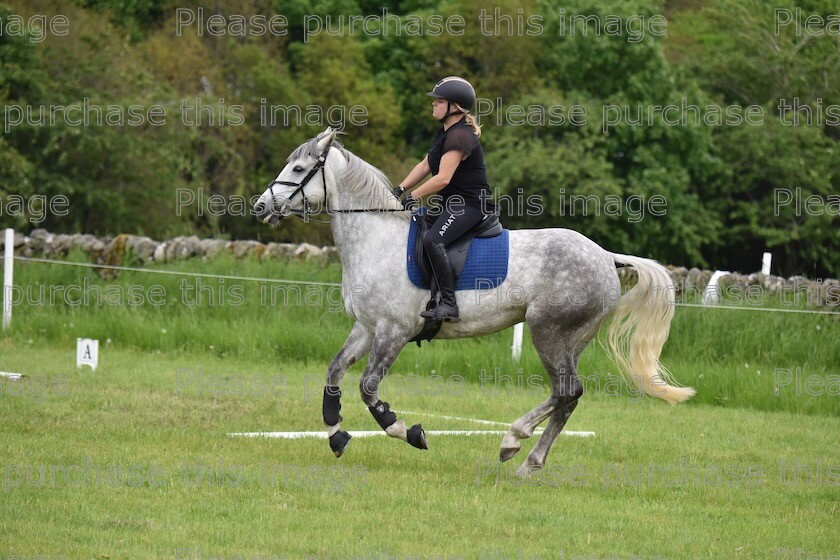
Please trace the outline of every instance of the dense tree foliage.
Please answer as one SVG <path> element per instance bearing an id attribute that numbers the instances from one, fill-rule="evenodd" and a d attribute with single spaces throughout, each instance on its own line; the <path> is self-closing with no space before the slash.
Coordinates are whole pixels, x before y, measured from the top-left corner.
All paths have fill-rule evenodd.
<path id="1" fill-rule="evenodd" d="M 830 0 L 690 0 L 672 2 L 585 0 L 504 0 L 489 6 L 479 0 L 262 0 L 197 2 L 86 0 L 64 3 L 0 0 L 0 128 L 0 195 L 3 223 L 17 228 L 104 233 L 134 232 L 159 237 L 187 233 L 329 243 L 329 227 L 289 221 L 278 233 L 259 226 L 240 201 L 259 193 L 283 166 L 289 151 L 330 124 L 343 125 L 347 147 L 399 181 L 424 153 L 439 124 L 430 117 L 428 90 L 442 76 L 460 74 L 472 80 L 482 101 L 478 109 L 489 176 L 509 227 L 571 227 L 614 251 L 649 256 L 668 263 L 754 271 L 764 250 L 775 253 L 774 273 L 840 276 L 840 132 L 840 16 Z M 14 202 L 62 195 L 70 202 L 67 215 L 15 210 Z M 99 115 L 88 106 L 100 107 L 100 119 L 122 116 L 123 122 L 77 124 L 64 109 L 76 106 L 94 122 Z M 69 33 L 49 32 L 49 18 L 66 15 Z M 224 32 L 213 32 L 206 22 L 213 14 L 225 17 Z M 212 194 L 224 197 L 224 209 L 210 202 Z M 245 27 L 232 27 L 236 15 L 245 16 Z M 363 118 L 351 118 L 352 107 L 363 108 Z"/>

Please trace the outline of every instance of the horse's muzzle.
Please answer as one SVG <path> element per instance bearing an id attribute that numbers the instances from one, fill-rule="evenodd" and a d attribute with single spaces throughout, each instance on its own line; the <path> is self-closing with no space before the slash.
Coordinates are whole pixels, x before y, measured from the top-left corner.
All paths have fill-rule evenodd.
<path id="1" fill-rule="evenodd" d="M 255 203 L 253 210 L 257 219 L 262 223 L 273 226 L 279 223 L 279 221 L 289 215 L 289 208 L 287 204 L 282 204 L 279 211 L 275 210 L 276 204 L 268 203 L 262 200 Z"/>

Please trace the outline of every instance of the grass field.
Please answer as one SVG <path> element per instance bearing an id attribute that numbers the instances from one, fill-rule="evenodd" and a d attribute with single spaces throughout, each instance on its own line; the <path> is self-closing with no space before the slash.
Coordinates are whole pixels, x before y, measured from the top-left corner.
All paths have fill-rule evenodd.
<path id="1" fill-rule="evenodd" d="M 160 285 L 167 295 L 165 305 L 79 305 L 33 301 L 16 308 L 12 329 L 0 339 L 0 370 L 29 373 L 23 382 L 0 381 L 0 453 L 3 465 L 0 493 L 0 558 L 568 558 L 829 558 L 840 555 L 837 521 L 840 505 L 840 409 L 835 386 L 840 360 L 840 326 L 834 317 L 679 308 L 663 359 L 681 383 L 699 388 L 697 398 L 676 408 L 608 386 L 613 368 L 596 344 L 585 352 L 580 366 L 588 390 L 566 429 L 596 431 L 596 438 L 559 437 L 544 471 L 524 481 L 512 475 L 537 439 L 525 440 L 521 454 L 506 464 L 497 463 L 500 436 L 430 436 L 428 452 L 386 437 L 354 438 L 342 459 L 335 459 L 324 440 L 236 439 L 228 431 L 321 430 L 321 390 L 327 361 L 338 349 L 351 323 L 330 299 L 259 306 L 259 285 L 243 286 L 244 300 L 240 305 L 185 305 L 177 278 L 123 274 L 118 281 L 103 283 L 89 270 L 24 263 L 16 268 L 16 285 L 38 287 L 92 284 L 121 287 Z M 394 409 L 509 422 L 535 406 L 546 394 L 542 369 L 528 342 L 519 365 L 509 358 L 510 333 L 475 340 L 437 341 L 425 348 L 408 347 L 383 384 L 382 396 Z M 337 281 L 337 266 L 217 261 L 169 265 L 170 270 Z M 342 414 L 348 431 L 379 428 L 356 396 L 360 365 L 346 375 Z M 101 367 L 95 372 L 74 368 L 76 336 L 100 338 Z M 406 423 L 422 422 L 427 430 L 488 429 L 469 422 L 408 414 Z"/>
<path id="2" fill-rule="evenodd" d="M 571 557 L 776 558 L 779 551 L 800 549 L 826 557 L 837 552 L 840 421 L 835 417 L 729 409 L 707 405 L 673 407 L 654 401 L 588 395 L 568 425 L 569 430 L 595 430 L 596 438 L 560 437 L 543 472 L 523 482 L 512 475 L 531 443 L 511 463 L 497 463 L 499 437 L 431 437 L 427 452 L 387 438 L 354 439 L 342 459 L 336 460 L 323 440 L 247 440 L 225 437 L 228 431 L 320 429 L 320 395 L 314 382 L 324 365 L 283 364 L 270 360 L 226 359 L 212 356 L 151 354 L 132 350 L 106 351 L 98 372 L 72 370 L 73 350 L 3 342 L 3 359 L 10 369 L 39 372 L 47 381 L 26 391 L 3 384 L 3 553 L 25 557 L 112 558 L 392 557 L 545 558 Z M 432 382 L 410 393 L 383 394 L 402 410 L 450 413 L 481 419 L 512 420 L 539 400 L 534 392 L 519 389 L 495 390 L 469 384 L 447 392 Z M 348 429 L 378 428 L 350 389 L 342 412 Z M 476 429 L 470 423 L 408 416 L 408 422 L 422 421 L 427 429 Z"/>
<path id="3" fill-rule="evenodd" d="M 274 285 L 260 282 L 156 275 L 123 271 L 117 280 L 105 282 L 91 269 L 23 262 L 15 267 L 16 297 L 25 303 L 15 308 L 14 328 L 6 336 L 19 343 L 50 342 L 69 348 L 79 336 L 107 341 L 104 346 L 164 353 L 196 352 L 227 358 L 269 357 L 277 362 L 327 363 L 342 345 L 353 323 L 345 313 L 338 288 L 326 286 Z M 840 362 L 840 317 L 683 307 L 678 308 L 662 358 L 681 384 L 699 388 L 694 403 L 840 416 L 840 386 L 835 380 Z M 405 376 L 445 372 L 479 383 L 482 373 L 522 377 L 539 376 L 539 384 L 548 384 L 543 368 L 529 341 L 527 327 L 522 362 L 514 363 L 510 357 L 511 331 L 477 339 L 433 342 L 426 348 L 407 346 L 391 371 Z M 236 261 L 221 258 L 207 262 L 185 261 L 156 267 L 157 270 L 322 282 L 340 282 L 340 266 L 303 263 Z M 581 357 L 580 371 L 586 390 L 611 388 L 621 376 L 598 344 L 591 344 Z"/>

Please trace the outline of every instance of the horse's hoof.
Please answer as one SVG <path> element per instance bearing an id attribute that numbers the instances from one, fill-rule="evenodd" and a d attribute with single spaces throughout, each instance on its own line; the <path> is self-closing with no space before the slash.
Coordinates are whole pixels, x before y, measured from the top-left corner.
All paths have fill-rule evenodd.
<path id="1" fill-rule="evenodd" d="M 517 447 L 518 448 L 502 448 L 500 451 L 500 461 L 505 462 L 513 457 L 519 452 L 521 448 Z"/>
<path id="2" fill-rule="evenodd" d="M 411 445 L 419 449 L 428 449 L 426 436 L 421 424 L 416 424 L 407 430 L 406 437 L 407 435 L 407 442 Z"/>
<path id="3" fill-rule="evenodd" d="M 329 444 L 337 459 L 341 457 L 352 436 L 346 431 L 339 430 L 331 436 L 329 438 Z"/>
<path id="4" fill-rule="evenodd" d="M 527 478 L 541 470 L 543 466 L 529 464 L 526 460 L 515 472 L 515 476 L 522 478 Z"/>

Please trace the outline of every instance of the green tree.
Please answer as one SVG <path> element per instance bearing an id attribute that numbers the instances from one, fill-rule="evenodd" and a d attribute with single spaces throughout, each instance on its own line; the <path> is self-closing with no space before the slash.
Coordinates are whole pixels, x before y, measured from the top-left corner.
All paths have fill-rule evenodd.
<path id="1" fill-rule="evenodd" d="M 786 274 L 805 274 L 816 277 L 828 274 L 835 277 L 840 273 L 840 255 L 836 250 L 840 241 L 840 218 L 837 214 L 836 184 L 840 167 L 840 155 L 836 142 L 825 137 L 821 130 L 814 127 L 785 125 L 771 115 L 761 127 L 746 126 L 723 129 L 715 138 L 715 150 L 728 162 L 726 177 L 709 203 L 724 219 L 724 234 L 731 241 L 715 251 L 714 261 L 721 267 L 747 271 L 757 269 L 761 253 L 770 250 L 774 255 L 774 270 Z M 834 210 L 823 204 L 831 201 L 835 201 Z M 810 207 L 805 204 L 809 197 L 813 197 Z"/>

